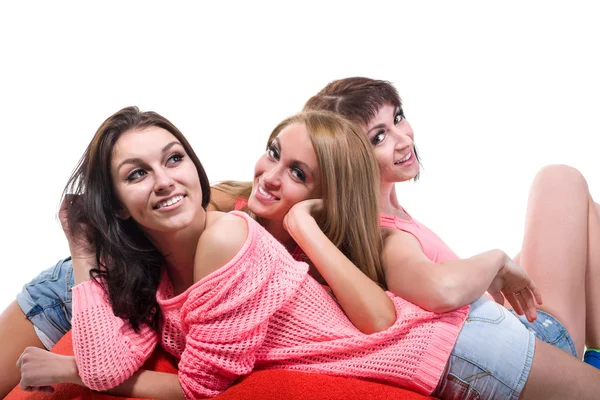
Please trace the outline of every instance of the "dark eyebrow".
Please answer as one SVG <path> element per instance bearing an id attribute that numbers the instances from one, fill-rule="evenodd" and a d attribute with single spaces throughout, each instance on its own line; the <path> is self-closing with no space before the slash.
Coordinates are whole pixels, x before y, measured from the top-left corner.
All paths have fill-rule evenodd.
<path id="1" fill-rule="evenodd" d="M 289 165 L 295 166 L 299 166 L 308 171 L 309 174 L 314 178 L 315 174 L 313 170 L 305 163 L 301 161 L 297 160 L 292 160 Z M 271 143 L 276 145 L 281 153 L 283 152 L 281 144 L 279 139 L 276 136 Z"/>
<path id="2" fill-rule="evenodd" d="M 378 129 L 380 129 L 385 128 L 386 124 L 385 123 L 381 123 L 368 130 L 367 135 L 371 133 L 371 131 Z M 396 115 L 400 109 L 398 108 L 400 107 L 395 107 L 394 110 L 393 115 L 396 116 Z"/>
<path id="3" fill-rule="evenodd" d="M 130 158 L 122 161 L 117 167 L 117 173 L 123 165 L 128 164 L 142 164 L 143 160 L 139 158 Z M 176 145 L 180 145 L 182 144 L 178 141 L 173 141 L 164 146 L 160 152 L 165 153 L 174 146 Z"/>

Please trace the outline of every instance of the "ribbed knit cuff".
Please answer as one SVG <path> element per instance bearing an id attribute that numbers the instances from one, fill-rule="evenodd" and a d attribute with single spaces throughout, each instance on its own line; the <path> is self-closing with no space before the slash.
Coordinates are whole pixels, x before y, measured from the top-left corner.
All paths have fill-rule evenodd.
<path id="1" fill-rule="evenodd" d="M 76 285 L 72 289 L 72 305 L 74 314 L 86 311 L 91 307 L 108 304 L 108 299 L 106 298 L 106 294 L 99 284 L 92 280 L 89 280 Z"/>
<path id="2" fill-rule="evenodd" d="M 426 393 L 431 393 L 437 387 L 450 356 L 468 313 L 469 307 L 465 307 L 443 316 L 441 321 L 436 322 L 435 327 L 437 340 L 430 341 L 427 351 L 427 357 L 424 357 L 421 363 L 415 373 L 414 384 L 422 387 Z"/>

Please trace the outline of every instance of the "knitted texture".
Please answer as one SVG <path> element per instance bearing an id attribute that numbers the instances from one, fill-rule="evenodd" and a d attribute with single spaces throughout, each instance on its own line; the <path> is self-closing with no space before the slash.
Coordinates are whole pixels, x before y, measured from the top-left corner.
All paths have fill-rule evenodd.
<path id="1" fill-rule="evenodd" d="M 319 284 L 307 275 L 307 265 L 294 260 L 284 247 L 254 221 L 242 213 L 233 212 L 248 221 L 248 239 L 234 259 L 222 268 L 195 284 L 188 292 L 187 298 L 179 303 L 187 344 L 179 366 L 179 375 L 186 398 L 212 397 L 225 390 L 241 375 L 246 374 L 255 368 L 283 369 L 371 379 L 408 388 L 424 394 L 431 393 L 438 382 L 468 311 L 468 306 L 443 315 L 426 311 L 389 293 L 395 305 L 397 316 L 395 324 L 386 331 L 365 335 L 355 328 L 332 298 Z"/>
<path id="2" fill-rule="evenodd" d="M 139 334 L 135 332 L 128 323 L 119 318 L 114 316 L 112 309 L 104 291 L 96 282 L 89 280 L 73 287 L 72 324 L 73 349 L 80 377 L 85 385 L 94 390 L 105 390 L 117 386 L 135 373 L 151 355 L 158 340 L 158 334 L 147 325 L 141 325 Z"/>
<path id="3" fill-rule="evenodd" d="M 411 389 L 424 394 L 431 393 L 438 382 L 468 311 L 468 307 L 444 314 L 431 313 L 389 293 L 395 306 L 398 320 L 387 330 L 369 335 L 364 334 L 354 327 L 332 297 L 313 279 L 307 275 L 308 265 L 295 260 L 270 234 L 244 213 L 231 212 L 247 220 L 248 236 L 242 248 L 231 261 L 177 296 L 173 296 L 168 277 L 164 276 L 157 294 L 157 299 L 163 313 L 160 342 L 165 349 L 179 358 L 179 378 L 186 398 L 212 397 L 227 389 L 237 378 L 255 369 L 281 369 L 371 379 Z M 73 345 L 81 377 L 87 386 L 97 390 L 104 390 L 117 385 L 132 375 L 143 363 L 159 340 L 157 334 L 145 326 L 138 335 L 113 314 L 101 289 L 92 281 L 75 286 L 73 296 Z"/>

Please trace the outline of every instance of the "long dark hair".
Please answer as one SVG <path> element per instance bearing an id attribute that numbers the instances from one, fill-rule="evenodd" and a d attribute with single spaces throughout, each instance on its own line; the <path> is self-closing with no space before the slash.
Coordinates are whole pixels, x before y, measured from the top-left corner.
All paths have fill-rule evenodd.
<path id="1" fill-rule="evenodd" d="M 390 82 L 382 80 L 378 80 L 362 77 L 352 77 L 333 81 L 328 84 L 318 93 L 309 99 L 305 104 L 304 109 L 326 110 L 338 113 L 357 123 L 366 125 L 377 113 L 382 106 L 389 105 L 402 109 L 402 101 L 396 89 Z M 415 146 L 414 151 L 417 162 L 421 163 Z M 415 181 L 420 177 L 418 172 L 414 179 Z"/>
<path id="2" fill-rule="evenodd" d="M 157 249 L 132 218 L 124 220 L 117 216 L 120 204 L 115 193 L 111 172 L 111 160 L 114 146 L 123 133 L 136 129 L 142 129 L 153 126 L 165 129 L 177 138 L 196 167 L 199 175 L 203 194 L 202 205 L 205 209 L 210 199 L 210 185 L 205 172 L 197 156 L 184 136 L 169 120 L 154 112 L 142 112 L 135 106 L 122 109 L 106 119 L 98 129 L 68 182 L 63 193 L 63 198 L 72 194 L 78 195 L 76 202 L 70 202 L 67 209 L 68 224 L 73 235 L 84 234 L 89 242 L 95 244 L 97 268 L 90 269 L 90 276 L 106 291 L 115 315 L 129 322 L 134 330 L 138 331 L 140 324 L 145 323 L 158 330 L 161 314 L 155 297 L 160 282 L 165 261 L 164 255 Z"/>

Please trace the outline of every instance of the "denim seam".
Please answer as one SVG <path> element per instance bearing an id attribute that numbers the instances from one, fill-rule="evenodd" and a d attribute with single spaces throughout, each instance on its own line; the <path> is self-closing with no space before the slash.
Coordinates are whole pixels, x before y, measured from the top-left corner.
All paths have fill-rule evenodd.
<path id="1" fill-rule="evenodd" d="M 522 372 L 516 385 L 518 386 L 525 378 L 526 368 L 527 364 L 531 364 L 528 371 L 527 369 L 527 375 L 531 371 L 533 359 L 533 355 L 531 351 L 531 345 L 532 341 L 528 340 L 526 355 L 526 361 L 523 366 Z M 513 386 L 511 395 L 508 399 L 514 398 L 518 399 L 517 388 Z M 530 331 L 530 337 L 534 334 Z M 533 342 L 535 346 L 535 336 Z M 534 347 L 533 351 L 535 351 L 535 347 Z M 530 363 L 527 361 L 531 361 Z M 526 379 L 525 382 L 526 384 Z"/>
<path id="2" fill-rule="evenodd" d="M 478 317 L 471 317 L 470 314 L 467 318 L 467 322 L 482 322 L 489 323 L 495 325 L 497 325 L 506 319 L 506 317 L 505 313 L 501 310 L 499 305 L 496 304 L 497 307 L 500 314 L 499 318 L 493 319 Z"/>
<path id="3" fill-rule="evenodd" d="M 35 304 L 26 315 L 26 316 L 29 320 L 30 318 L 43 313 L 47 310 L 49 309 L 53 309 L 59 307 L 63 307 L 68 303 L 72 303 L 72 300 L 65 300 L 67 301 L 62 301 L 51 304 L 50 305 L 42 306 L 38 304 Z M 31 311 L 36 310 L 36 313 Z"/>
<path id="4" fill-rule="evenodd" d="M 488 370 L 487 370 L 480 365 L 476 362 L 470 359 L 454 354 L 451 355 L 473 365 L 482 370 L 482 372 L 478 373 L 479 374 L 484 372 L 488 374 L 486 375 L 492 377 L 495 379 L 503 385 L 510 390 L 514 392 L 514 388 L 513 388 L 508 384 L 498 377 L 493 374 Z M 469 377 L 472 377 L 476 375 L 478 375 L 474 374 Z"/>
<path id="5" fill-rule="evenodd" d="M 460 378 L 454 374 L 449 372 L 446 379 L 452 382 L 452 378 L 457 381 L 466 385 L 477 394 L 477 398 L 480 399 L 481 399 L 481 393 L 473 386 L 468 382 Z"/>

